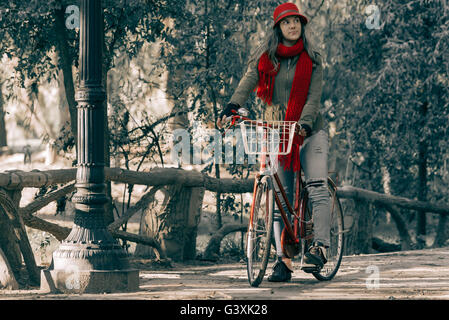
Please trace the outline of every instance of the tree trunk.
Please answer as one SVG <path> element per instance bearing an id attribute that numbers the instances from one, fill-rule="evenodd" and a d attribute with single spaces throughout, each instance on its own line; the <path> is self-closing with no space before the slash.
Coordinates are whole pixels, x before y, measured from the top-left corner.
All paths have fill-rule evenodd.
<path id="1" fill-rule="evenodd" d="M 60 121 L 59 134 L 63 134 L 66 132 L 70 132 L 72 135 L 71 128 L 71 121 L 70 108 L 67 99 L 67 95 L 65 85 L 64 73 L 62 69 L 59 69 L 58 74 L 58 81 L 59 91 L 58 89 L 59 107 Z M 58 60 L 59 58 L 58 53 L 55 54 L 58 55 Z"/>
<path id="2" fill-rule="evenodd" d="M 428 148 L 427 143 L 427 139 L 421 136 L 419 143 L 418 175 L 419 179 L 418 192 L 418 200 L 425 202 L 427 199 L 427 150 Z M 418 248 L 422 248 L 426 246 L 425 238 L 426 234 L 426 211 L 420 210 L 417 213 L 417 223 L 416 228 L 417 244 Z M 424 129 L 425 128 L 427 112 L 428 108 L 428 103 L 426 102 L 422 104 L 420 111 L 421 115 L 421 128 Z"/>
<path id="3" fill-rule="evenodd" d="M 445 215 L 441 215 L 439 219 L 439 220 L 437 228 L 437 233 L 433 243 L 432 247 L 441 247 L 445 245 L 448 238 L 449 237 L 447 229 L 447 218 L 449 218 Z"/>
<path id="4" fill-rule="evenodd" d="M 19 287 L 13 272 L 3 251 L 0 246 L 0 289 L 4 288 L 6 289 L 13 290 L 17 290 Z"/>
<path id="5" fill-rule="evenodd" d="M 227 224 L 221 227 L 211 238 L 203 255 L 203 260 L 209 260 L 214 261 L 218 260 L 220 252 L 220 248 L 221 242 L 225 236 L 233 232 L 237 232 L 239 231 L 243 232 L 247 231 L 248 227 L 247 222 L 242 224 Z"/>
<path id="6" fill-rule="evenodd" d="M 2 89 L 2 83 L 0 83 L 0 149 L 7 146 L 7 135 L 5 123 L 5 119 L 4 104 Z"/>
<path id="7" fill-rule="evenodd" d="M 399 234 L 401 245 L 401 250 L 407 250 L 411 249 L 412 245 L 412 241 L 410 237 L 409 233 L 407 229 L 407 225 L 402 216 L 399 210 L 397 210 L 394 206 L 388 205 L 383 205 L 386 210 L 390 213 L 392 218 L 396 225 Z"/>
<path id="8" fill-rule="evenodd" d="M 191 260 L 196 258 L 196 244 L 197 232 L 198 226 L 200 222 L 202 210 L 202 205 L 204 197 L 205 189 L 203 188 L 190 188 L 190 194 L 188 210 L 187 215 L 187 221 L 185 233 L 184 260 Z"/>
<path id="9" fill-rule="evenodd" d="M 157 239 L 168 257 L 175 261 L 180 261 L 194 259 L 196 258 L 196 241 L 197 229 L 200 219 L 202 204 L 204 193 L 204 188 L 193 188 L 176 185 L 162 187 L 155 195 L 155 199 L 143 212 L 140 229 L 140 234 Z M 147 246 L 138 245 L 136 249 L 136 255 L 148 257 L 153 257 L 152 253 Z"/>
<path id="10" fill-rule="evenodd" d="M 104 159 L 105 167 L 110 167 L 110 134 L 108 122 L 108 95 L 106 95 L 106 99 L 104 103 L 104 122 L 105 126 L 104 135 Z M 114 220 L 112 200 L 111 187 L 111 182 L 106 180 L 106 188 L 105 192 L 108 199 L 108 201 L 105 205 L 105 222 L 108 224 L 112 223 Z M 107 75 L 108 69 L 103 68 L 102 83 L 105 89 L 108 87 L 107 80 Z"/>
<path id="11" fill-rule="evenodd" d="M 373 236 L 372 243 L 372 248 L 377 251 L 382 253 L 387 252 L 401 251 L 401 245 L 397 244 L 391 243 L 386 242 L 381 239 L 374 237 Z"/>
<path id="12" fill-rule="evenodd" d="M 6 214 L 7 219 L 9 219 L 11 226 L 16 238 L 28 272 L 30 283 L 35 285 L 39 284 L 40 278 L 40 274 L 35 261 L 34 254 L 31 247 L 26 231 L 23 221 L 18 212 L 22 189 L 9 192 L 0 189 L 0 204 L 4 213 Z"/>
<path id="13" fill-rule="evenodd" d="M 0 205 L 0 248 L 3 252 L 5 254 L 5 258 L 9 264 L 14 275 L 16 279 L 20 279 L 20 271 L 22 267 L 22 258 L 19 245 L 18 240 L 15 234 L 11 223 L 8 217 Z"/>
<path id="14" fill-rule="evenodd" d="M 70 117 L 70 122 L 71 134 L 73 135 L 76 146 L 77 128 L 77 103 L 75 99 L 75 89 L 72 70 L 72 59 L 69 54 L 67 36 L 65 24 L 65 7 L 61 5 L 61 9 L 57 9 L 55 12 L 55 34 L 57 38 L 56 47 L 59 59 L 58 67 L 62 72 L 66 100 L 68 104 Z"/>
<path id="15" fill-rule="evenodd" d="M 346 241 L 346 254 L 357 254 L 372 253 L 372 244 L 373 232 L 372 228 L 373 220 L 370 205 L 368 202 L 361 200 L 354 199 L 354 211 L 352 227 Z"/>

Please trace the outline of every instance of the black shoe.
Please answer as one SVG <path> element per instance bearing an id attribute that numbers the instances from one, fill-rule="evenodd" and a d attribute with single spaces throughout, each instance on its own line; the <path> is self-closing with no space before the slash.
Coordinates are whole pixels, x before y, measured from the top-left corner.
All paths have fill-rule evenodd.
<path id="1" fill-rule="evenodd" d="M 314 242 L 314 243 L 310 248 L 305 254 L 304 258 L 304 262 L 303 260 L 305 266 L 314 265 L 318 267 L 318 268 L 322 268 L 327 261 L 327 255 L 326 248 L 322 243 L 318 242 Z"/>
<path id="2" fill-rule="evenodd" d="M 280 260 L 278 260 L 274 265 L 272 274 L 268 277 L 268 281 L 273 282 L 286 282 L 290 280 L 291 280 L 291 275 L 292 271 L 288 268 L 284 262 Z"/>

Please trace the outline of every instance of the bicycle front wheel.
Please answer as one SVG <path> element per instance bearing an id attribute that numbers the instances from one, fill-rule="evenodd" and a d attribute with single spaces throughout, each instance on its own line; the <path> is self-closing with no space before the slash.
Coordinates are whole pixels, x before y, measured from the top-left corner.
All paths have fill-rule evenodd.
<path id="1" fill-rule="evenodd" d="M 272 222 L 273 218 L 273 191 L 271 178 L 266 176 L 261 179 L 256 186 L 254 191 L 253 200 L 247 235 L 246 247 L 247 259 L 247 269 L 248 279 L 251 286 L 256 287 L 261 283 L 265 274 L 271 249 L 271 243 L 273 228 Z"/>

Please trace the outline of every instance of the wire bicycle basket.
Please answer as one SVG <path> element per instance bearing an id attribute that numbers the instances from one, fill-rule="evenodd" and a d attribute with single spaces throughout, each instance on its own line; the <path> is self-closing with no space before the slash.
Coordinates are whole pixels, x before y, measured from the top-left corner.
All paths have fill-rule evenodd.
<path id="1" fill-rule="evenodd" d="M 272 121 L 250 120 L 245 120 L 240 123 L 245 153 L 249 154 L 270 155 L 285 155 L 290 153 L 294 136 L 296 121 Z"/>
<path id="2" fill-rule="evenodd" d="M 295 129 L 296 121 L 273 121 L 251 120 L 243 120 L 240 124 L 245 153 L 249 155 L 260 155 L 262 162 L 268 161 L 268 165 L 272 172 L 276 172 L 278 167 L 278 155 L 288 155 L 291 151 Z"/>

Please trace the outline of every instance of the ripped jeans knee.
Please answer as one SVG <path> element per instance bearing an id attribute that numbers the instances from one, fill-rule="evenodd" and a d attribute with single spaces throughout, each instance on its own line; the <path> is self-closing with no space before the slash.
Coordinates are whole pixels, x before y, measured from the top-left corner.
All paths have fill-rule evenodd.
<path id="1" fill-rule="evenodd" d="M 308 192 L 309 196 L 309 198 L 312 202 L 313 203 L 324 201 L 328 201 L 329 199 L 329 194 L 327 184 L 327 179 L 312 179 L 306 182 L 306 188 Z"/>

